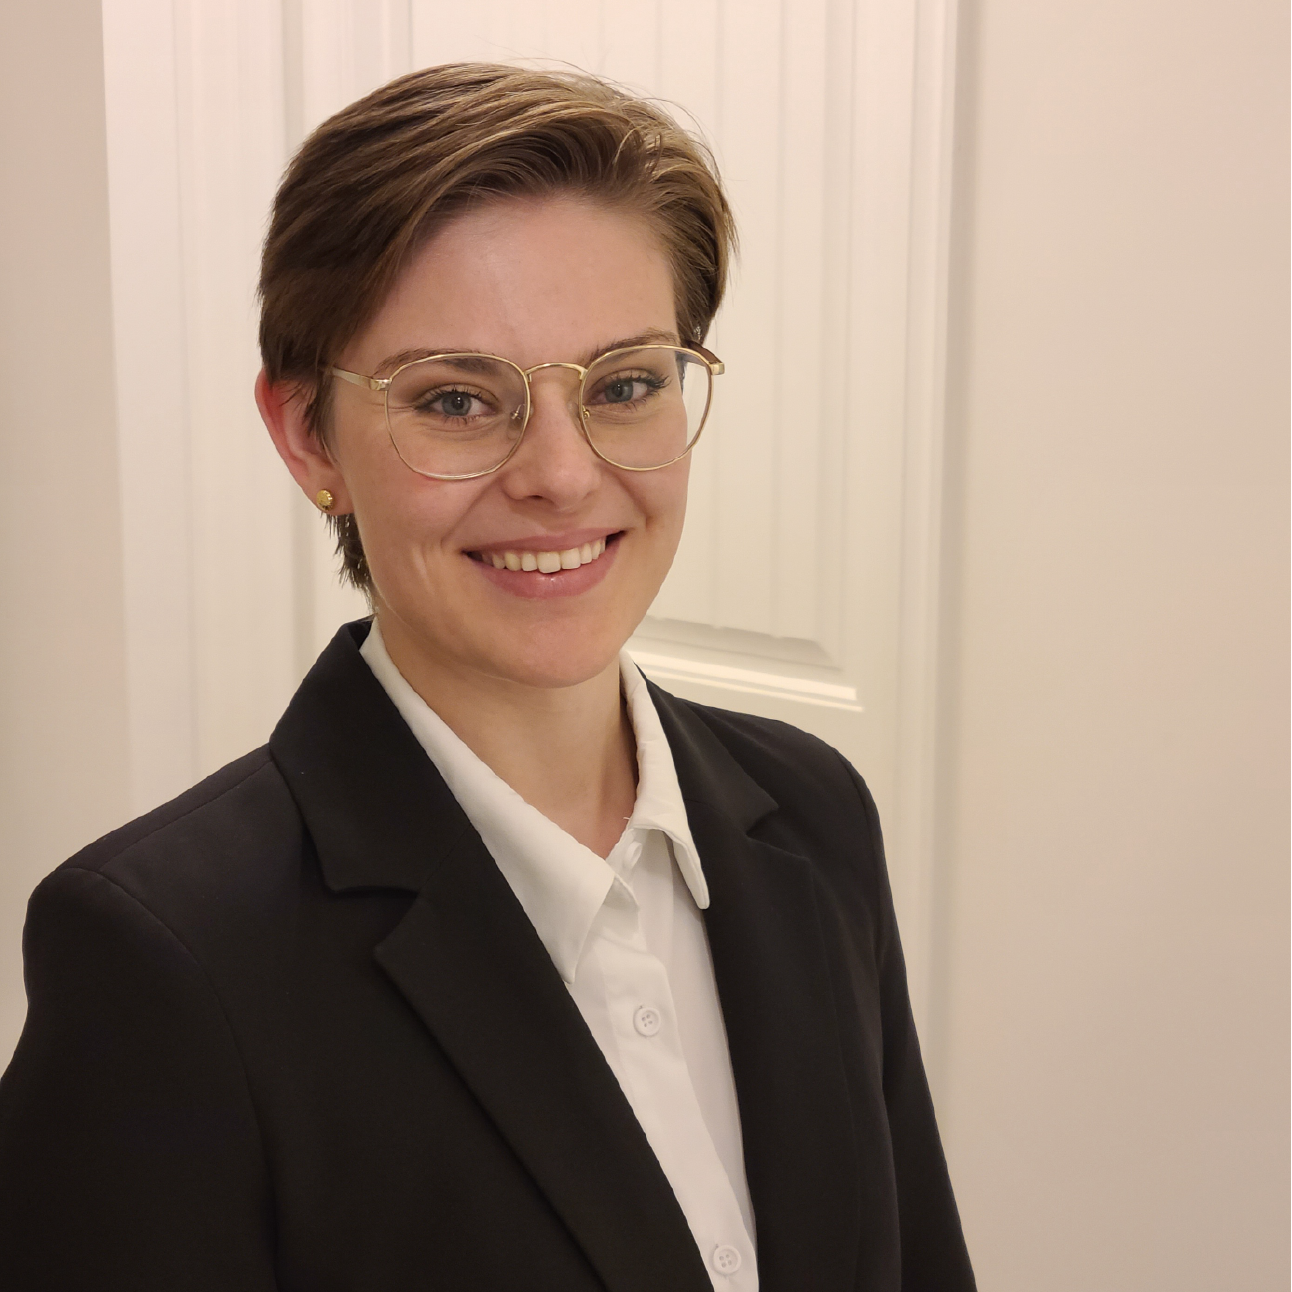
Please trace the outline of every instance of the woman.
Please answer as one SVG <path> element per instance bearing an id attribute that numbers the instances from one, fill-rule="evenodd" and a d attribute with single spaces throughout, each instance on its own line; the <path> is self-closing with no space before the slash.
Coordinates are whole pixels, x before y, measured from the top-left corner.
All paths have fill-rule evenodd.
<path id="1" fill-rule="evenodd" d="M 32 897 L 26 939 L 30 1018 L 0 1092 L 0 1272 L 10 1289 L 697 1289 L 965 1289 L 973 1286 L 914 1035 L 874 807 L 853 769 L 815 738 L 766 720 L 691 706 L 648 685 L 621 650 L 665 578 L 682 528 L 689 460 L 723 367 L 701 344 L 723 293 L 733 225 L 704 152 L 658 110 L 592 79 L 465 64 L 422 71 L 384 87 L 322 125 L 293 162 L 278 195 L 263 257 L 260 410 L 286 467 L 336 528 L 347 575 L 369 593 L 375 618 L 343 627 L 305 681 L 267 745 L 70 860 Z"/>

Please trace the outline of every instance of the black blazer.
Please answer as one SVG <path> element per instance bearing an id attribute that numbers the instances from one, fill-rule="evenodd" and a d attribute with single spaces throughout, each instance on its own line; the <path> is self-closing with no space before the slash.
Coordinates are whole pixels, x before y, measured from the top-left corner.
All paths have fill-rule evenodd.
<path id="1" fill-rule="evenodd" d="M 399 1292 L 403 1289 L 707 1292 L 712 1283 L 680 1209 L 622 1092 L 525 914 L 457 803 L 357 651 L 367 623 L 343 627 L 305 680 L 269 742 L 172 802 L 88 847 L 42 882 L 31 901 L 24 941 L 30 1015 L 0 1090 L 0 1285 L 10 1292 L 268 1292 Z M 874 805 L 861 779 L 833 749 L 782 723 L 691 705 L 652 687 L 712 895 L 706 922 L 738 1095 L 763 1292 L 959 1292 L 974 1287 L 916 1042 Z"/>

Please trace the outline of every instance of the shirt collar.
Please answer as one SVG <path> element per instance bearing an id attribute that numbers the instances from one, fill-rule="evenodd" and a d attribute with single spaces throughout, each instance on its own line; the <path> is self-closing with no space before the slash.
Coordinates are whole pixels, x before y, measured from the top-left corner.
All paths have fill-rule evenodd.
<path id="1" fill-rule="evenodd" d="M 671 750 L 643 675 L 626 650 L 620 653 L 621 679 L 637 744 L 638 774 L 637 799 L 628 826 L 643 829 L 658 829 L 671 840 L 675 860 L 698 908 L 707 910 L 710 900 L 707 885 L 692 836 Z"/>
<path id="2" fill-rule="evenodd" d="M 483 762 L 417 694 L 391 661 L 375 620 L 360 652 L 443 778 L 501 870 L 565 981 L 572 984 L 587 935 L 617 876 L 609 864 L 530 805 Z M 671 752 L 644 678 L 626 652 L 620 654 L 621 680 L 637 744 L 638 786 L 636 802 L 626 830 L 658 829 L 670 839 L 675 860 L 698 908 L 708 908 L 709 893 L 691 834 Z"/>

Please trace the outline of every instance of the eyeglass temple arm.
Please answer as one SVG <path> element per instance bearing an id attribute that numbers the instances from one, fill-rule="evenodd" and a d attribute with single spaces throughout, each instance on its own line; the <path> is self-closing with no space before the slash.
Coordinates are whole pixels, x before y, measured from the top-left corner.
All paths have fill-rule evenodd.
<path id="1" fill-rule="evenodd" d="M 374 378 L 333 367 L 328 370 L 330 374 L 362 388 L 377 391 L 383 391 L 390 385 L 390 378 Z"/>
<path id="2" fill-rule="evenodd" d="M 697 343 L 693 343 L 683 348 L 690 349 L 705 359 L 709 366 L 711 372 L 713 376 L 722 375 L 725 371 L 725 364 L 710 351 Z"/>

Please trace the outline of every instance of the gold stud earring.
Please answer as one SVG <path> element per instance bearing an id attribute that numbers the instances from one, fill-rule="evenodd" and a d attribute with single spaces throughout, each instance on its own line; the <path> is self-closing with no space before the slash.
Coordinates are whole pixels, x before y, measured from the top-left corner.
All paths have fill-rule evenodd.
<path id="1" fill-rule="evenodd" d="M 315 499 L 316 504 L 320 511 L 327 513 L 335 502 L 333 494 L 328 489 L 320 489 L 317 493 Z"/>

